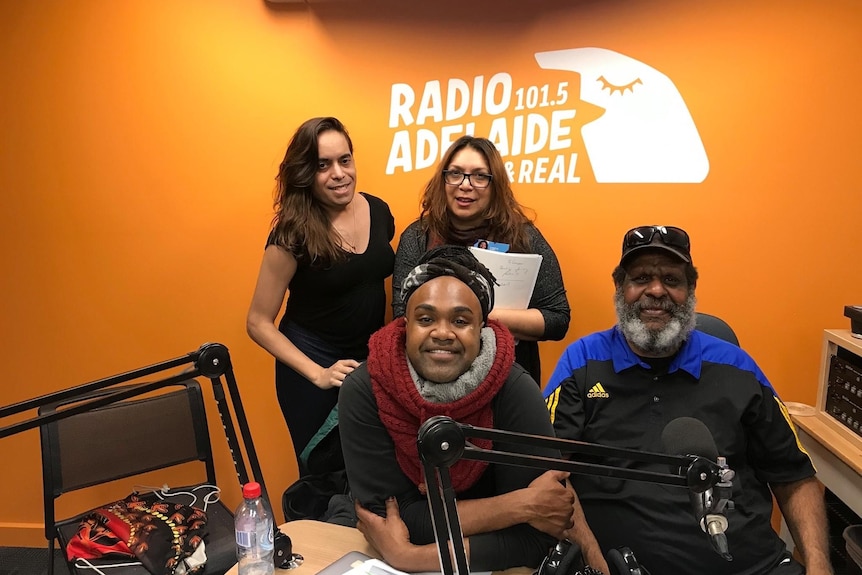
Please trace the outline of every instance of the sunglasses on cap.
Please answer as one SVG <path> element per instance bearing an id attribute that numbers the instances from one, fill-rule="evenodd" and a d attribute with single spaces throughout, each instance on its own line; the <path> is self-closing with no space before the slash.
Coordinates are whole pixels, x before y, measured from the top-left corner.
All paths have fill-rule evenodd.
<path id="1" fill-rule="evenodd" d="M 681 249 L 686 252 L 690 252 L 690 240 L 688 234 L 680 228 L 671 226 L 640 226 L 630 230 L 625 234 L 623 242 L 623 252 L 636 247 L 648 245 L 652 243 L 657 233 L 663 244 Z"/>

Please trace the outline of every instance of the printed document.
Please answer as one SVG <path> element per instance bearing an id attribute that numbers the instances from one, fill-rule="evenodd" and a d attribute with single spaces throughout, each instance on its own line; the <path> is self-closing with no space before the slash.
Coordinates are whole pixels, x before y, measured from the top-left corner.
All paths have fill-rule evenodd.
<path id="1" fill-rule="evenodd" d="M 495 288 L 495 308 L 504 309 L 527 309 L 534 289 L 542 260 L 542 256 L 537 254 L 503 253 L 470 246 L 470 250 L 477 259 L 490 270 L 499 284 Z"/>
<path id="2" fill-rule="evenodd" d="M 393 568 L 386 563 L 377 559 L 372 558 L 357 551 L 352 551 L 341 558 L 318 573 L 317 575 L 411 575 Z M 424 573 L 416 573 L 412 575 L 440 575 L 440 572 L 426 572 Z M 478 572 L 474 575 L 491 575 L 491 572 Z"/>

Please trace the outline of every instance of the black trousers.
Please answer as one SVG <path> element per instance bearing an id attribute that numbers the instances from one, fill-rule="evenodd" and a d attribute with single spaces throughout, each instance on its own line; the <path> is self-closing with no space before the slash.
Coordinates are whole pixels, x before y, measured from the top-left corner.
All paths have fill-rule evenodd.
<path id="1" fill-rule="evenodd" d="M 276 360 L 276 395 L 291 437 L 301 475 L 303 471 L 299 457 L 303 450 L 324 422 L 332 409 L 337 404 L 339 389 L 334 387 L 323 391 L 296 371 Z M 342 358 L 339 351 L 313 334 L 291 323 L 279 327 L 292 343 L 311 359 L 323 366 L 329 366 Z"/>

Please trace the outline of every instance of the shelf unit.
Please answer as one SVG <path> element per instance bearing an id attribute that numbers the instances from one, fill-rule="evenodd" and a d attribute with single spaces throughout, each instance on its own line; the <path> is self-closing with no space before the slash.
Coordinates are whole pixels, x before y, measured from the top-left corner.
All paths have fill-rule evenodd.
<path id="1" fill-rule="evenodd" d="M 839 347 L 862 358 L 862 340 L 852 337 L 850 330 L 828 329 L 824 331 L 816 409 L 814 415 L 793 415 L 792 419 L 797 427 L 800 441 L 809 453 L 818 471 L 818 477 L 856 513 L 862 516 L 862 443 L 862 438 L 826 412 L 826 402 L 830 361 L 831 357 L 836 354 Z"/>

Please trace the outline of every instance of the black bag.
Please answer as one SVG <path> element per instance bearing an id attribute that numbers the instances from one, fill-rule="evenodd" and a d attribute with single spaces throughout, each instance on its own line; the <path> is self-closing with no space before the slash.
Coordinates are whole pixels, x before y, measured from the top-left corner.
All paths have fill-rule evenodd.
<path id="1" fill-rule="evenodd" d="M 327 418 L 303 450 L 299 457 L 300 471 L 300 476 L 325 474 L 346 469 L 345 468 L 338 424 L 338 406 L 336 405 L 330 412 Z"/>
<path id="2" fill-rule="evenodd" d="M 346 470 L 342 470 L 319 474 L 312 474 L 302 477 L 286 489 L 282 498 L 282 508 L 287 521 L 291 521 L 304 519 L 321 520 L 326 512 L 331 498 L 335 495 L 339 495 L 348 493 Z"/>
<path id="3" fill-rule="evenodd" d="M 336 405 L 332 410 L 324 423 L 305 448 L 300 456 L 300 478 L 286 489 L 282 497 L 282 508 L 287 521 L 306 519 L 321 520 L 326 512 L 330 499 L 335 495 L 345 495 L 349 491 L 338 426 L 338 409 Z"/>

